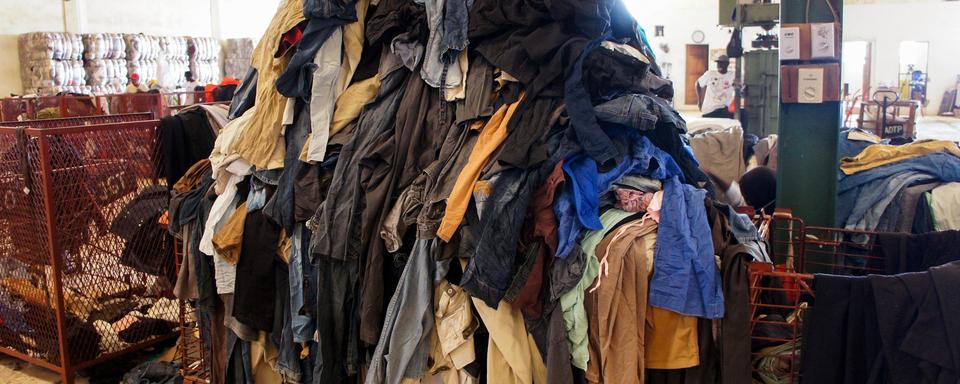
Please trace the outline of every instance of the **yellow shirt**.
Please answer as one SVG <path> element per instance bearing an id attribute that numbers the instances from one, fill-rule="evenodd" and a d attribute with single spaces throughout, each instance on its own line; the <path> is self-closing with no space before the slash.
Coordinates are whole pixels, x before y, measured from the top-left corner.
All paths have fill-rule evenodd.
<path id="1" fill-rule="evenodd" d="M 246 201 L 238 207 L 234 213 L 217 233 L 213 236 L 213 243 L 214 247 L 222 258 L 232 265 L 236 265 L 238 263 L 242 247 L 242 243 L 245 221 L 247 214 Z"/>
<path id="2" fill-rule="evenodd" d="M 960 149 L 954 142 L 938 140 L 924 140 L 905 145 L 897 146 L 878 144 L 870 145 L 855 157 L 849 157 L 841 160 L 841 170 L 847 175 L 853 174 L 889 164 L 932 153 L 947 152 L 960 158 Z"/>
<path id="3" fill-rule="evenodd" d="M 283 34 L 291 30 L 304 20 L 302 0 L 284 0 L 270 24 L 263 38 L 259 43 L 253 53 L 252 66 L 258 70 L 257 88 L 255 98 L 256 110 L 247 111 L 253 114 L 247 128 L 239 136 L 233 146 L 235 152 L 259 169 L 274 169 L 283 167 L 284 147 L 282 135 L 283 126 L 282 121 L 286 102 L 286 98 L 277 91 L 275 82 L 286 68 L 290 60 L 289 55 L 275 57 Z"/>
<path id="4" fill-rule="evenodd" d="M 380 85 L 380 79 L 378 74 L 368 79 L 351 84 L 340 96 L 337 100 L 330 131 L 331 137 L 341 131 L 350 123 L 358 118 L 363 107 L 368 103 L 377 95 Z"/>
<path id="5" fill-rule="evenodd" d="M 699 355 L 697 321 L 696 317 L 686 316 L 664 309 L 648 306 L 645 339 L 645 363 L 647 369 L 679 369 L 693 367 L 699 365 Z"/>

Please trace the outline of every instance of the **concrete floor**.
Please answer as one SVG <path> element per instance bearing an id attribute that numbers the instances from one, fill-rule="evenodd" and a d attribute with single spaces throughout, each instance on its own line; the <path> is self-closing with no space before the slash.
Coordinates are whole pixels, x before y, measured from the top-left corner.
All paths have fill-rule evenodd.
<path id="1" fill-rule="evenodd" d="M 936 116 L 922 116 L 918 118 L 916 129 L 916 136 L 917 140 L 928 139 L 953 141 L 960 142 L 960 117 Z M 701 119 L 701 112 L 697 110 L 695 106 L 682 106 L 677 110 L 686 121 L 692 121 Z M 851 119 L 856 125 L 855 119 Z"/>
<path id="2" fill-rule="evenodd" d="M 0 384 L 58 384 L 62 382 L 59 374 L 37 366 L 29 364 L 6 355 L 0 354 Z M 139 353 L 135 352 L 121 361 L 107 362 L 93 368 L 95 373 L 86 373 L 99 377 L 94 381 L 102 383 L 113 381 L 115 377 L 119 383 L 119 377 L 129 369 L 124 366 L 132 367 L 146 361 L 154 359 L 165 361 L 171 361 L 175 358 L 176 348 L 172 347 L 167 349 L 159 350 L 150 349 Z M 79 375 L 75 379 L 74 384 L 91 384 L 91 378 Z M 104 374 L 104 371 L 110 371 L 119 369 L 119 373 Z"/>
<path id="3" fill-rule="evenodd" d="M 924 116 L 919 119 L 916 128 L 916 133 L 917 139 L 931 139 L 955 141 L 960 141 L 960 118 L 955 117 L 935 116 Z"/>
<path id="4" fill-rule="evenodd" d="M 43 368 L 25 363 L 21 361 L 5 355 L 0 355 L 0 383 L 35 384 L 60 383 L 61 380 L 59 375 Z M 79 376 L 75 381 L 76 384 L 85 384 L 90 383 L 88 379 Z"/>

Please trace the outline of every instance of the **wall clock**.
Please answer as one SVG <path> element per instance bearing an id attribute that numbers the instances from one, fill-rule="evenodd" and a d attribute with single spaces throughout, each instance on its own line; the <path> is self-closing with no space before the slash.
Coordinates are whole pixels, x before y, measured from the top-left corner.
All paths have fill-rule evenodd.
<path id="1" fill-rule="evenodd" d="M 699 30 L 697 30 L 693 32 L 692 37 L 693 42 L 698 44 L 702 43 L 705 39 L 705 35 L 703 31 Z"/>

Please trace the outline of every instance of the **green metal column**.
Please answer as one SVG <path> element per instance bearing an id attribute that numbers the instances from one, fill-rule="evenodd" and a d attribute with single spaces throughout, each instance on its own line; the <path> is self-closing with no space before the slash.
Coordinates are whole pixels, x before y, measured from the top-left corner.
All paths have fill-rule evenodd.
<path id="1" fill-rule="evenodd" d="M 827 102 L 820 104 L 781 104 L 780 111 L 778 154 L 778 207 L 792 209 L 794 215 L 801 218 L 809 225 L 834 226 L 836 219 L 836 205 L 838 161 L 838 138 L 841 125 L 841 102 Z M 786 23 L 805 23 L 834 22 L 834 18 L 826 1 L 796 0 L 781 0 L 781 22 Z M 842 21 L 842 0 L 827 0 L 831 2 Z"/>
<path id="2" fill-rule="evenodd" d="M 747 111 L 745 128 L 747 132 L 758 136 L 762 138 L 771 134 L 778 134 L 779 124 L 779 90 L 780 82 L 779 77 L 780 71 L 778 49 L 760 49 L 744 52 L 744 63 L 745 107 Z"/>

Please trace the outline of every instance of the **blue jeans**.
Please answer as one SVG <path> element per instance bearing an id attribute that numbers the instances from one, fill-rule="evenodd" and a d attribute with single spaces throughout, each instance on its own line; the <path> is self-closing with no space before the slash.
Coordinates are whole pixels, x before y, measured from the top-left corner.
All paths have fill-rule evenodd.
<path id="1" fill-rule="evenodd" d="M 428 368 L 431 332 L 434 326 L 433 299 L 436 270 L 435 258 L 439 252 L 439 239 L 416 239 L 395 293 L 388 304 L 383 328 L 366 376 L 365 384 L 398 383 L 405 377 L 413 378 L 422 376 Z"/>
<path id="2" fill-rule="evenodd" d="M 299 343 L 311 341 L 315 330 L 315 324 L 312 318 L 302 313 L 305 307 L 305 291 L 313 291 L 314 282 L 311 283 L 309 273 L 314 269 L 305 267 L 304 260 L 305 243 L 309 244 L 309 234 L 305 239 L 304 234 L 305 228 L 302 222 L 295 225 L 291 240 L 292 244 L 289 260 L 290 309 L 290 315 L 292 320 L 293 340 Z"/>
<path id="3" fill-rule="evenodd" d="M 227 378 L 226 382 L 233 383 L 255 384 L 251 359 L 250 343 L 241 339 L 228 328 L 227 331 L 227 356 L 228 360 L 226 370 Z"/>

